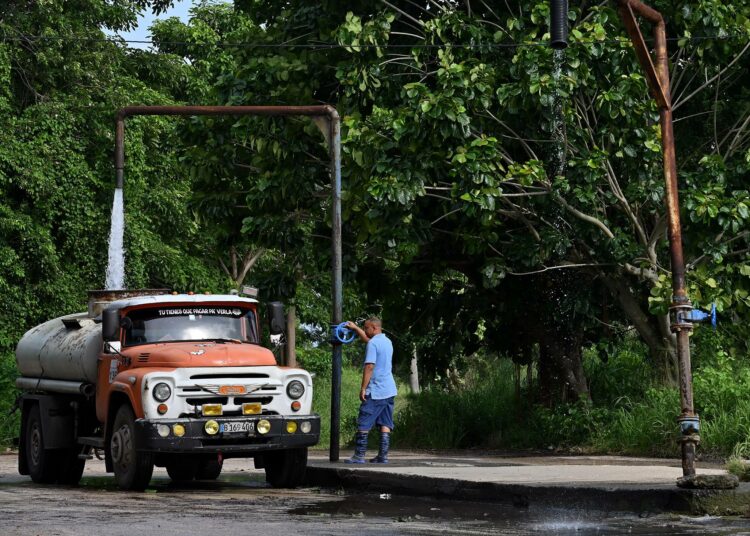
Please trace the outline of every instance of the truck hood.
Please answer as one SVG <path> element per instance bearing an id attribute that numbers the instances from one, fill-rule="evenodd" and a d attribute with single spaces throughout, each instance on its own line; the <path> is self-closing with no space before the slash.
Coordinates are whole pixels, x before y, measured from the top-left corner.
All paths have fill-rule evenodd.
<path id="1" fill-rule="evenodd" d="M 133 364 L 141 366 L 209 367 L 248 366 L 260 366 L 277 365 L 272 351 L 257 345 L 246 343 L 220 343 L 191 341 L 193 342 L 169 342 L 140 345 L 123 349 L 122 354 L 131 358 Z"/>

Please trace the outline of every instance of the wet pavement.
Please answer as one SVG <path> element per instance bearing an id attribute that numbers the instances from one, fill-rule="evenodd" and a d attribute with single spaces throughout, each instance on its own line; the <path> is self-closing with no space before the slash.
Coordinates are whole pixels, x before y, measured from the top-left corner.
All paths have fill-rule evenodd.
<path id="1" fill-rule="evenodd" d="M 0 456 L 0 534 L 11 536 L 159 535 L 214 534 L 228 536 L 253 534 L 276 535 L 316 534 L 361 536 L 394 534 L 415 535 L 439 534 L 443 535 L 630 534 L 750 534 L 750 520 L 742 518 L 695 517 L 664 514 L 635 516 L 621 513 L 596 514 L 576 507 L 556 508 L 516 507 L 478 500 L 466 501 L 444 498 L 404 496 L 385 492 L 347 491 L 337 488 L 308 487 L 296 490 L 273 490 L 265 484 L 262 471 L 254 469 L 251 460 L 228 460 L 218 481 L 179 486 L 172 485 L 164 470 L 157 468 L 149 488 L 143 493 L 117 492 L 111 475 L 104 474 L 103 462 L 94 459 L 88 463 L 81 485 L 77 488 L 37 485 L 16 472 L 16 456 Z"/>
<path id="2" fill-rule="evenodd" d="M 463 451 L 457 453 L 400 451 L 392 451 L 389 464 L 344 464 L 349 453 L 342 453 L 341 460 L 332 464 L 325 452 L 317 451 L 311 456 L 307 483 L 322 486 L 341 487 L 351 492 L 386 492 L 405 495 L 493 502 L 501 506 L 543 509 L 561 508 L 588 512 L 588 516 L 624 512 L 637 515 L 651 515 L 664 512 L 689 514 L 744 515 L 750 511 L 750 483 L 728 490 L 689 490 L 676 487 L 677 479 L 683 475 L 679 460 L 617 457 L 613 456 L 505 456 L 494 453 Z M 726 475 L 721 466 L 700 464 L 697 472 L 702 475 Z"/>

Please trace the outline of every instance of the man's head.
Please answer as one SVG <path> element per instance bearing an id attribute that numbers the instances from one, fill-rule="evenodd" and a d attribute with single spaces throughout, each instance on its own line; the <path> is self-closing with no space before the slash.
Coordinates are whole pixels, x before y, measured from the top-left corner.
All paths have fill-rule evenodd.
<path id="1" fill-rule="evenodd" d="M 370 317 L 365 321 L 364 326 L 364 331 L 367 337 L 371 338 L 378 334 L 382 333 L 382 324 L 381 320 L 377 317 Z"/>

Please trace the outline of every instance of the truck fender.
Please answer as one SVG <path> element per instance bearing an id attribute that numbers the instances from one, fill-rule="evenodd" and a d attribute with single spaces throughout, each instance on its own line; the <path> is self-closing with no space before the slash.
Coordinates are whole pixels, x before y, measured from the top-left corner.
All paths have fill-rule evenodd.
<path id="1" fill-rule="evenodd" d="M 22 412 L 21 439 L 19 443 L 19 470 L 26 467 L 26 454 L 25 450 L 26 436 L 26 423 L 28 413 L 34 405 L 38 405 L 40 411 L 42 431 L 46 449 L 57 449 L 72 448 L 76 446 L 76 437 L 77 433 L 76 428 L 75 410 L 72 403 L 74 399 L 68 396 L 36 394 L 38 395 L 25 395 L 22 400 Z"/>

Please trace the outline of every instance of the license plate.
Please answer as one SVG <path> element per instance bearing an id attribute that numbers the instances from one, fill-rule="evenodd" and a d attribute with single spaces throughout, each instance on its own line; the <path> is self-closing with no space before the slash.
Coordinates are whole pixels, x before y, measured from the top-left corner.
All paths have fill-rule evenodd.
<path id="1" fill-rule="evenodd" d="M 228 421 L 220 424 L 220 433 L 246 433 L 250 434 L 254 433 L 255 429 L 255 423 L 251 421 Z"/>

